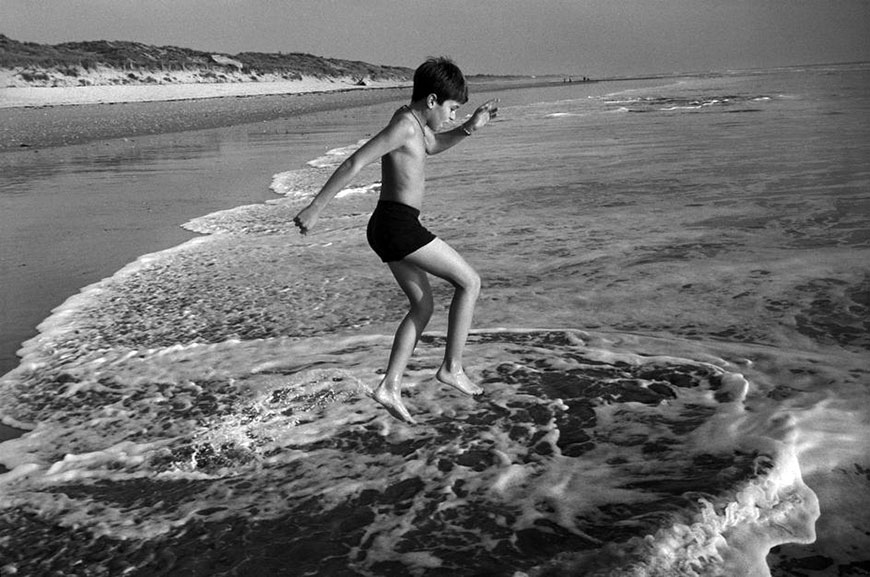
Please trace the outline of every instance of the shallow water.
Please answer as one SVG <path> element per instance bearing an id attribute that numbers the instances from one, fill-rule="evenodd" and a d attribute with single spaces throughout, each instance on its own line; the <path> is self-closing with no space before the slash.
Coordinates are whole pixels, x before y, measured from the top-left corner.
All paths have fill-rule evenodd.
<path id="1" fill-rule="evenodd" d="M 870 422 L 867 406 L 870 211 L 867 66 L 823 67 L 505 92 L 498 120 L 458 149 L 430 159 L 423 223 L 461 251 L 485 281 L 466 357 L 467 369 L 487 391 L 480 400 L 461 397 L 431 379 L 442 351 L 449 286 L 434 283 L 439 309 L 407 372 L 406 403 L 421 425 L 408 428 L 366 396 L 381 374 L 405 299 L 365 244 L 364 223 L 376 200 L 378 170 L 368 170 L 348 194 L 334 200 L 313 235 L 298 237 L 290 219 L 336 164 L 370 134 L 384 107 L 365 109 L 347 130 L 311 128 L 324 146 L 303 163 L 276 169 L 271 186 L 285 198 L 205 216 L 185 226 L 208 235 L 142 259 L 65 303 L 25 348 L 23 364 L 3 379 L 0 394 L 6 422 L 34 430 L 1 446 L 5 570 L 78 574 L 282 574 L 367 575 L 599 575 L 858 575 L 867 570 Z M 277 132 L 250 145 L 258 151 L 283 146 Z"/>

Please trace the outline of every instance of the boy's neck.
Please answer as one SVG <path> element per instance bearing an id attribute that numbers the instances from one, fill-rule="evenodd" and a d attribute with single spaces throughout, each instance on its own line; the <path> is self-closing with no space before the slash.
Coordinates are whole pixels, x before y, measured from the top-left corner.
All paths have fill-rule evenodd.
<path id="1" fill-rule="evenodd" d="M 420 125 L 422 127 L 427 124 L 427 117 L 428 107 L 425 100 L 418 101 L 412 101 L 410 104 L 406 105 L 407 110 L 413 115 Z"/>

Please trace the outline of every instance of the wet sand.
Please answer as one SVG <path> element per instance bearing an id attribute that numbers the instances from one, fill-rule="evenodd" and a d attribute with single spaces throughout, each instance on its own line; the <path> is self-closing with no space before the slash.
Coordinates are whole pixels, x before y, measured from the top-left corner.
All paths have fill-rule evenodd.
<path id="1" fill-rule="evenodd" d="M 109 103 L 30 107 L 0 108 L 0 152 L 18 149 L 39 148 L 78 144 L 107 139 L 171 133 L 192 130 L 218 128 L 300 116 L 305 114 L 372 105 L 410 97 L 411 87 L 404 86 L 387 88 L 345 89 L 327 92 L 296 93 L 205 98 L 181 100 Z M 553 79 L 520 78 L 471 82 L 471 92 L 524 88 L 555 83 Z"/>
<path id="2" fill-rule="evenodd" d="M 81 144 L 97 140 L 179 132 L 191 130 L 215 128 L 266 121 L 310 113 L 368 105 L 394 100 L 409 92 L 407 87 L 329 92 L 254 96 L 225 97 L 156 102 L 137 102 L 13 108 L 0 109 L 0 151 Z"/>

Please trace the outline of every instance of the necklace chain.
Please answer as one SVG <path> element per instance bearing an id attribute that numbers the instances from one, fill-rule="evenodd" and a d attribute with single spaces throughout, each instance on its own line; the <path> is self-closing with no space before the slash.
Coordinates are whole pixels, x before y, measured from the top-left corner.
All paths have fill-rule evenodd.
<path id="1" fill-rule="evenodd" d="M 417 122 L 421 129 L 423 135 L 425 138 L 425 131 L 423 123 L 422 123 L 413 110 L 409 106 L 405 105 L 404 107 Z"/>

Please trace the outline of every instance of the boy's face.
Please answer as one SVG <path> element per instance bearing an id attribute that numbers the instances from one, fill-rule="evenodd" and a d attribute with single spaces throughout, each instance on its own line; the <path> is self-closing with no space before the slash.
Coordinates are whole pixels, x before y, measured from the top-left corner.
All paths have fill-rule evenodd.
<path id="1" fill-rule="evenodd" d="M 459 102 L 451 99 L 448 99 L 441 103 L 436 102 L 431 110 L 431 112 L 429 124 L 432 129 L 436 131 L 446 123 L 451 122 L 455 119 L 456 112 L 461 106 Z"/>

